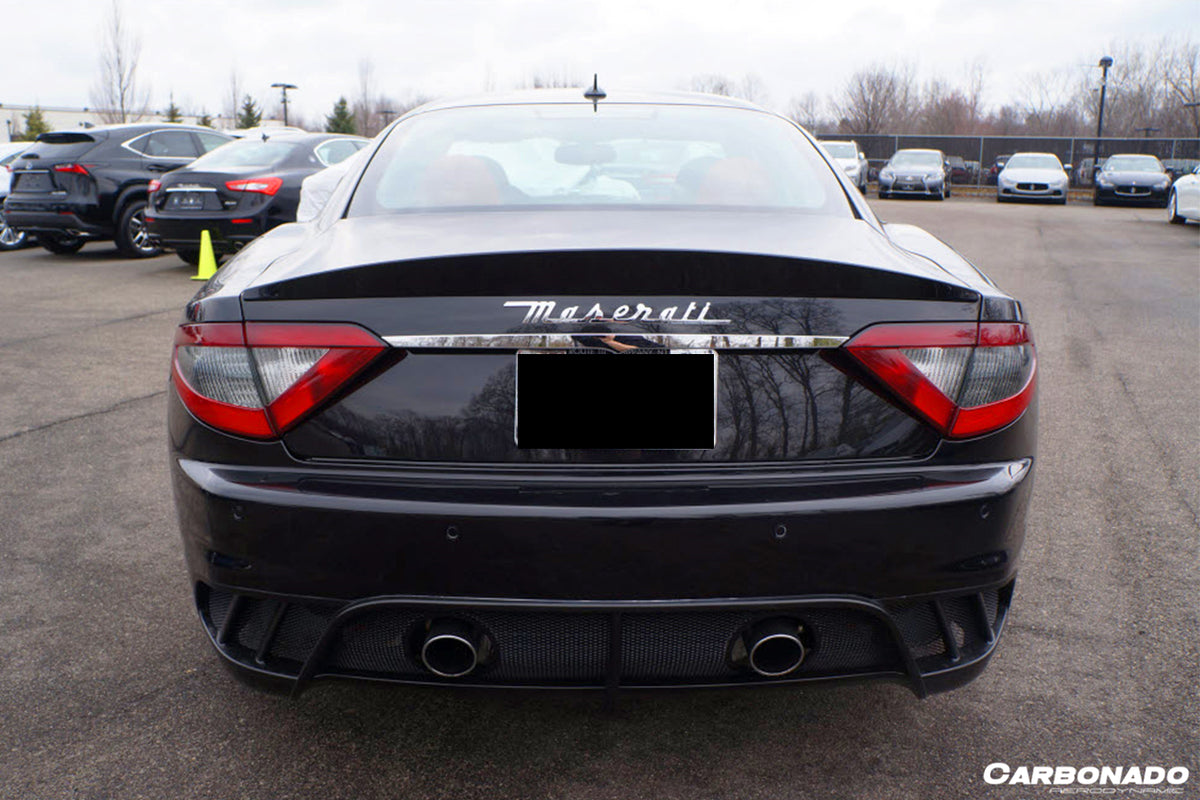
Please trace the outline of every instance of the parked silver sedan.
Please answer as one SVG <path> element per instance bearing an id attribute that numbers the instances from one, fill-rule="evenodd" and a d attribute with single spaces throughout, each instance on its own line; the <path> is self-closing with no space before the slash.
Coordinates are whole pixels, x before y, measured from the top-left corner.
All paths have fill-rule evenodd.
<path id="1" fill-rule="evenodd" d="M 843 170 L 850 181 L 855 184 L 864 195 L 867 191 L 869 175 L 869 162 L 855 141 L 821 141 L 820 143 L 834 160 Z"/>
<path id="2" fill-rule="evenodd" d="M 1018 199 L 1031 199 L 1046 200 L 1065 205 L 1068 194 L 1069 178 L 1057 156 L 1049 153 L 1017 153 L 1010 157 L 997 179 L 997 202 Z"/>
<path id="3" fill-rule="evenodd" d="M 950 182 L 948 178 L 948 165 L 943 151 L 930 149 L 904 149 L 896 152 L 889 161 L 880 171 L 878 181 L 878 194 L 881 200 L 893 195 L 917 195 L 942 199 L 951 195 Z"/>

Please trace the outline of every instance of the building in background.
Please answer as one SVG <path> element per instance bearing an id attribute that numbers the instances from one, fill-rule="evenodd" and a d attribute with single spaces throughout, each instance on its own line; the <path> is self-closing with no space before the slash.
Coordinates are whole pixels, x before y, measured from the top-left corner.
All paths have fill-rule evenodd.
<path id="1" fill-rule="evenodd" d="M 45 121 L 52 130 L 93 127 L 105 124 L 101 111 L 92 109 L 49 106 L 39 106 Z M 26 115 L 36 106 L 11 103 L 0 103 L 0 143 L 11 141 L 24 130 Z M 211 115 L 212 126 L 219 130 L 233 130 L 236 126 L 236 120 L 226 116 Z M 129 122 L 166 122 L 166 114 L 160 111 L 154 111 Z M 180 122 L 187 124 L 198 124 L 199 116 L 181 113 Z M 259 124 L 264 127 L 284 124 L 281 120 L 265 119 Z"/>

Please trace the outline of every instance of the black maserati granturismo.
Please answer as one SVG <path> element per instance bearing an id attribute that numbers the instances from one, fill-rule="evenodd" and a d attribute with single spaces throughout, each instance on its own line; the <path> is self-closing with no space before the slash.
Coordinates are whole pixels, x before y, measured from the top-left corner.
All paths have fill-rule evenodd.
<path id="1" fill-rule="evenodd" d="M 979 674 L 993 654 L 1012 599 L 1035 463 L 1035 348 L 1023 307 L 947 245 L 913 226 L 884 224 L 809 135 L 787 120 L 740 101 L 692 94 L 607 95 L 549 90 L 426 105 L 404 116 L 373 141 L 313 223 L 281 225 L 244 248 L 189 302 L 175 338 L 169 405 L 170 465 L 188 569 L 202 628 L 235 674 L 248 682 L 297 691 L 326 676 L 457 686 L 598 688 L 785 684 L 852 677 L 899 680 L 921 696 L 961 685 Z"/>

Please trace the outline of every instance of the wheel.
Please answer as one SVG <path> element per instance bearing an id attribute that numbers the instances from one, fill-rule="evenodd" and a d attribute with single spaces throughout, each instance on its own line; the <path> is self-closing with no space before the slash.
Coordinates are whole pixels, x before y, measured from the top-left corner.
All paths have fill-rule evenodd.
<path id="1" fill-rule="evenodd" d="M 945 188 L 945 197 L 950 198 L 952 193 L 952 189 L 950 185 L 946 183 Z"/>
<path id="2" fill-rule="evenodd" d="M 38 244 L 51 253 L 63 255 L 76 253 L 82 248 L 85 242 L 82 237 L 69 235 L 48 235 L 44 234 L 37 237 Z"/>
<path id="3" fill-rule="evenodd" d="M 881 199 L 888 199 L 889 195 L 886 191 L 882 190 L 878 190 L 878 197 Z"/>
<path id="4" fill-rule="evenodd" d="M 1056 201 L 1057 204 L 1063 206 L 1067 205 L 1068 200 L 1069 199 L 1065 196 Z"/>
<path id="5" fill-rule="evenodd" d="M 944 189 L 940 191 L 939 190 L 938 194 L 933 196 L 935 200 L 939 201 L 943 201 L 948 195 L 948 191 Z"/>
<path id="6" fill-rule="evenodd" d="M 193 249 L 181 248 L 176 250 L 176 253 L 182 261 L 192 266 L 198 266 L 200 261 L 200 249 Z"/>
<path id="7" fill-rule="evenodd" d="M 0 221 L 0 251 L 7 251 L 19 249 L 24 246 L 28 237 L 24 231 L 19 231 L 8 226 L 8 225 Z"/>
<path id="8" fill-rule="evenodd" d="M 1172 190 L 1168 198 L 1167 211 L 1167 217 L 1170 224 L 1185 224 L 1186 219 L 1177 213 L 1177 195 L 1176 191 Z"/>
<path id="9" fill-rule="evenodd" d="M 150 238 L 144 215 L 146 200 L 133 200 L 126 204 L 120 215 L 114 239 L 118 251 L 127 258 L 145 258 L 159 255 L 163 251 Z"/>

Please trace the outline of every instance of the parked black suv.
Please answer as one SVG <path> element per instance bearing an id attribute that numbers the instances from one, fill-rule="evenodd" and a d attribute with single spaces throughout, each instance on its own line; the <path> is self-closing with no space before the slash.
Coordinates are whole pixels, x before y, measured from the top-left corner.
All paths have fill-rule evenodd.
<path id="1" fill-rule="evenodd" d="M 195 158 L 233 139 L 229 136 L 207 128 L 160 123 L 118 125 L 43 133 L 13 164 L 11 191 L 3 206 L 9 226 L 36 235 L 40 244 L 52 253 L 76 253 L 87 240 L 112 239 L 125 257 L 147 257 L 157 255 L 161 250 L 148 236 L 144 219 L 148 183 L 161 174 L 188 164 Z"/>

